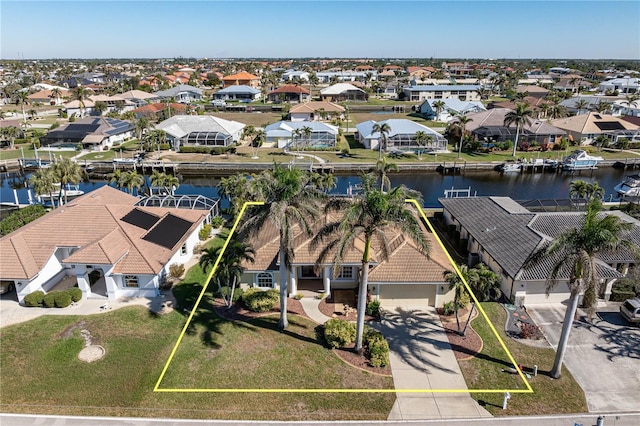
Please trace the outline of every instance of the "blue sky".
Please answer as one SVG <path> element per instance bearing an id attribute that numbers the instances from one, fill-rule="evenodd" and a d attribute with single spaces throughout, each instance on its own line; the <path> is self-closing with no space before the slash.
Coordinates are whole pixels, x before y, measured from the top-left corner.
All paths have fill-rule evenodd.
<path id="1" fill-rule="evenodd" d="M 62 1 L 0 0 L 0 55 L 1 59 L 164 57 L 373 57 L 396 58 L 426 57 L 447 58 L 586 58 L 640 59 L 640 1 L 445 1 L 268 1 L 212 1 Z"/>

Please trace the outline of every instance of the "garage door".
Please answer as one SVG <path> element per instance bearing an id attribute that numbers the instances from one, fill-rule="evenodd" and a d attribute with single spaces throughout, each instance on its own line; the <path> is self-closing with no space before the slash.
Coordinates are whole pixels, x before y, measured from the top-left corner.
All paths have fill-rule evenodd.
<path id="1" fill-rule="evenodd" d="M 392 309 L 398 307 L 418 307 L 435 306 L 436 294 L 436 286 L 432 285 L 392 284 L 380 286 L 380 300 L 382 308 Z"/>
<path id="2" fill-rule="evenodd" d="M 566 284 L 559 283 L 548 296 L 545 293 L 545 285 L 540 283 L 527 283 L 526 292 L 524 303 L 526 305 L 542 304 L 557 303 L 561 303 L 569 298 L 569 293 Z"/>

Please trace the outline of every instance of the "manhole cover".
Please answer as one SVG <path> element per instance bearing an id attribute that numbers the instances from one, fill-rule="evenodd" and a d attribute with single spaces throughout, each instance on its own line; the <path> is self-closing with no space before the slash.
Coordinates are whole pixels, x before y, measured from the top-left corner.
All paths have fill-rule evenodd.
<path id="1" fill-rule="evenodd" d="M 81 361 L 88 362 L 92 362 L 96 361 L 100 359 L 104 356 L 105 350 L 102 346 L 96 345 L 91 345 L 83 348 L 79 353 L 78 357 Z"/>

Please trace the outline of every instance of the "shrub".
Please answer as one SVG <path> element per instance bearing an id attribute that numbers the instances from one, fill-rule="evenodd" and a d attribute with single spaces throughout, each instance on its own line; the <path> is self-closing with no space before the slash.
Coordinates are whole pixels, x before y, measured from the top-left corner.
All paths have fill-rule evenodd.
<path id="1" fill-rule="evenodd" d="M 183 153 L 195 153 L 208 154 L 212 151 L 210 147 L 190 146 L 180 146 L 180 152 Z"/>
<path id="2" fill-rule="evenodd" d="M 458 299 L 458 305 L 459 309 L 463 309 L 467 307 L 467 306 L 470 302 L 470 296 L 466 290 L 465 289 L 460 295 Z"/>
<path id="3" fill-rule="evenodd" d="M 296 293 L 298 294 L 294 295 L 294 299 L 297 300 L 301 300 L 304 296 L 300 293 Z"/>
<path id="4" fill-rule="evenodd" d="M 172 278 L 179 279 L 184 273 L 185 272 L 185 268 L 183 264 L 179 264 L 175 263 L 170 265 L 169 270 L 170 275 Z"/>
<path id="5" fill-rule="evenodd" d="M 205 241 L 209 238 L 211 234 L 212 226 L 211 224 L 206 224 L 200 229 L 199 234 L 199 238 L 201 241 Z"/>
<path id="6" fill-rule="evenodd" d="M 225 298 L 227 298 L 231 292 L 231 287 L 227 286 L 223 286 L 222 288 L 221 286 L 221 291 L 217 289 L 214 295 L 216 297 L 221 297 L 224 295 Z M 235 303 L 243 297 L 244 293 L 243 289 L 237 286 L 234 290 L 233 295 L 232 302 Z"/>
<path id="7" fill-rule="evenodd" d="M 317 299 L 321 300 L 327 295 L 323 292 L 318 293 L 315 297 Z"/>
<path id="8" fill-rule="evenodd" d="M 366 309 L 365 313 L 368 315 L 376 317 L 380 315 L 380 302 L 377 300 L 373 300 L 366 305 Z"/>
<path id="9" fill-rule="evenodd" d="M 211 225 L 212 227 L 217 229 L 221 227 L 224 223 L 224 219 L 220 216 L 216 216 L 212 218 Z"/>
<path id="10" fill-rule="evenodd" d="M 38 307 L 42 305 L 45 294 L 41 291 L 34 291 L 24 297 L 24 302 L 25 306 L 34 307 Z"/>
<path id="11" fill-rule="evenodd" d="M 626 290 L 616 289 L 612 289 L 611 295 L 610 297 L 610 301 L 619 302 L 623 302 L 628 299 L 636 296 L 636 293 L 632 291 Z M 25 298 L 25 303 L 26 301 L 26 296 Z"/>
<path id="12" fill-rule="evenodd" d="M 324 336 L 328 344 L 333 348 L 337 348 L 346 346 L 354 342 L 356 337 L 356 328 L 355 324 L 344 320 L 334 318 L 328 321 L 324 325 Z"/>
<path id="13" fill-rule="evenodd" d="M 57 291 L 53 291 L 43 296 L 43 305 L 48 308 L 52 308 L 55 307 L 55 299 Z"/>
<path id="14" fill-rule="evenodd" d="M 236 152 L 236 147 L 234 146 L 228 146 L 226 147 L 215 147 L 211 149 L 211 155 L 231 154 L 235 154 Z"/>
<path id="15" fill-rule="evenodd" d="M 443 315 L 448 316 L 452 315 L 453 314 L 455 310 L 453 301 L 450 301 L 443 304 Z"/>
<path id="16" fill-rule="evenodd" d="M 67 292 L 73 302 L 77 302 L 81 300 L 82 296 L 82 292 L 79 288 L 75 287 L 73 287 L 67 290 Z"/>
<path id="17" fill-rule="evenodd" d="M 256 312 L 266 312 L 272 309 L 275 304 L 279 302 L 279 294 L 278 290 L 272 289 L 264 291 L 258 288 L 250 288 L 242 294 L 242 299 L 247 309 Z"/>
<path id="18" fill-rule="evenodd" d="M 193 250 L 193 254 L 196 255 L 200 254 L 202 251 L 204 247 L 201 243 L 197 243 L 194 247 Z"/>
<path id="19" fill-rule="evenodd" d="M 371 365 L 378 368 L 387 366 L 389 363 L 389 346 L 383 335 L 379 332 L 369 327 L 365 331 L 363 341 L 364 345 L 367 349 Z"/>
<path id="20" fill-rule="evenodd" d="M 71 295 L 66 291 L 58 291 L 60 292 L 55 292 L 54 299 L 55 306 L 59 308 L 63 308 L 67 307 L 71 304 L 72 300 Z"/>

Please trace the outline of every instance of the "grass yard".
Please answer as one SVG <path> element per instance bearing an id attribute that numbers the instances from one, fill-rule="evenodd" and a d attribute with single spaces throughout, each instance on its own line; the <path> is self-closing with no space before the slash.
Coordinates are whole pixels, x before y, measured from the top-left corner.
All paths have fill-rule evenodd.
<path id="1" fill-rule="evenodd" d="M 588 412 L 584 393 L 567 369 L 563 368 L 561 379 L 555 380 L 548 376 L 555 356 L 555 351 L 550 348 L 537 348 L 524 345 L 508 337 L 504 331 L 506 316 L 503 308 L 497 303 L 483 303 L 482 306 L 496 329 L 517 362 L 523 365 L 526 372 L 535 364 L 539 365 L 539 375 L 528 380 L 534 391 L 532 394 L 512 394 L 506 410 L 502 410 L 503 393 L 472 393 L 472 397 L 479 401 L 483 401 L 486 409 L 495 415 L 537 415 Z M 500 371 L 512 365 L 483 317 L 479 315 L 471 324 L 484 341 L 484 346 L 479 356 L 459 363 L 469 389 L 526 389 L 518 375 Z"/>

